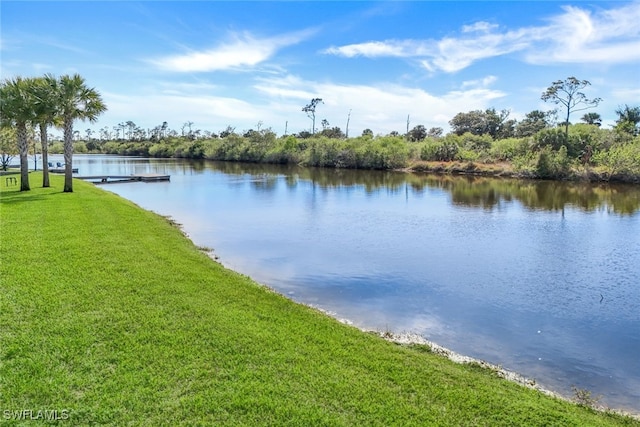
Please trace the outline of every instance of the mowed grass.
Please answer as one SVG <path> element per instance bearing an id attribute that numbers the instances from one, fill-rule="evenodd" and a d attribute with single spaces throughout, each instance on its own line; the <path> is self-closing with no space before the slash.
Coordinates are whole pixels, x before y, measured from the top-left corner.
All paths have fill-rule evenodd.
<path id="1" fill-rule="evenodd" d="M 31 174 L 32 191 L 22 193 L 0 181 L 1 246 L 0 253 L 0 423 L 20 424 L 3 411 L 67 410 L 69 419 L 57 421 L 62 425 L 174 425 L 414 426 L 495 426 L 504 425 L 575 426 L 640 425 L 639 421 L 557 400 L 499 378 L 495 373 L 472 365 L 459 365 L 420 349 L 397 345 L 343 324 L 306 306 L 299 305 L 239 274 L 223 268 L 200 251 L 170 221 L 92 185 L 76 180 L 73 194 L 62 193 L 63 177 L 52 176 L 52 188 L 40 189 L 41 176 Z"/>

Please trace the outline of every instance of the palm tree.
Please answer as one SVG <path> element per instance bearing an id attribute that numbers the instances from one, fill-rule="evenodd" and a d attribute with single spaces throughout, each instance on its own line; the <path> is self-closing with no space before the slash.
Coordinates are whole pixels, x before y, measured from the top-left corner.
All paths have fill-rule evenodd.
<path id="1" fill-rule="evenodd" d="M 26 79 L 19 76 L 11 79 L 5 79 L 0 87 L 0 114 L 3 126 L 15 127 L 16 129 L 18 147 L 20 155 L 21 183 L 20 191 L 29 191 L 28 153 L 27 124 L 32 121 L 35 115 L 33 107 L 33 97 L 31 79 Z"/>
<path id="2" fill-rule="evenodd" d="M 86 86 L 84 78 L 77 74 L 72 75 L 74 76 L 64 75 L 59 78 L 56 92 L 58 100 L 59 113 L 62 120 L 64 137 L 65 182 L 63 192 L 73 192 L 72 167 L 73 145 L 73 124 L 74 120 L 79 119 L 84 121 L 88 119 L 92 123 L 96 121 L 98 116 L 107 109 L 99 94 L 94 88 L 90 88 Z"/>
<path id="3" fill-rule="evenodd" d="M 33 80 L 33 90 L 35 97 L 35 122 L 39 124 L 40 137 L 42 149 L 43 171 L 43 187 L 49 187 L 48 146 L 47 130 L 50 125 L 55 124 L 57 117 L 56 93 L 57 85 L 57 80 L 52 74 L 47 74 L 43 77 L 37 78 Z"/>
<path id="4" fill-rule="evenodd" d="M 637 135 L 640 131 L 638 128 L 638 124 L 640 123 L 640 106 L 631 107 L 631 106 L 625 104 L 624 108 L 620 106 L 615 112 L 620 117 L 616 121 L 616 128 L 633 135 Z"/>
<path id="5" fill-rule="evenodd" d="M 597 126 L 600 127 L 602 123 L 602 119 L 599 113 L 591 112 L 583 115 L 581 119 L 584 123 Z"/>

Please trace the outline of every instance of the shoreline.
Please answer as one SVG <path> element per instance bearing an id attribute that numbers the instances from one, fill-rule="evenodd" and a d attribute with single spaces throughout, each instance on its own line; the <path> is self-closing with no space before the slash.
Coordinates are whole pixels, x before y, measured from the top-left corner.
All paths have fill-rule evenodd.
<path id="1" fill-rule="evenodd" d="M 305 303 L 292 299 L 290 295 L 283 294 L 271 286 L 247 276 L 256 283 L 268 290 L 284 297 L 295 303 L 311 308 L 341 323 L 355 328 L 363 333 L 376 335 L 386 341 L 405 346 L 417 345 L 428 347 L 431 353 L 444 357 L 457 364 L 474 364 L 494 372 L 501 378 L 539 392 L 550 397 L 580 405 L 589 407 L 594 410 L 605 413 L 609 412 L 635 419 L 640 421 L 640 410 L 633 412 L 617 408 L 613 408 L 598 404 L 598 397 L 591 401 L 580 401 L 577 396 L 573 398 L 563 395 L 538 383 L 535 379 L 529 378 L 521 374 L 484 360 L 461 354 L 427 339 L 419 334 L 411 332 L 402 332 L 382 331 L 358 327 L 353 324 L 353 322 L 317 305 Z M 244 275 L 244 273 L 235 270 L 225 263 L 214 253 L 214 249 L 206 247 L 195 246 L 212 260 L 226 269 Z M 179 228 L 186 238 L 193 242 L 190 236 L 184 230 L 182 224 L 175 222 L 172 218 L 165 216 L 173 225 Z"/>
<path id="2" fill-rule="evenodd" d="M 444 357 L 457 364 L 474 364 L 494 372 L 501 378 L 539 392 L 547 396 L 580 405 L 586 406 L 603 413 L 610 412 L 640 420 L 640 412 L 631 412 L 626 410 L 608 407 L 598 404 L 597 399 L 587 403 L 581 402 L 576 398 L 571 398 L 543 386 L 535 380 L 503 367 L 489 362 L 459 353 L 426 339 L 420 334 L 409 332 L 397 332 L 375 330 L 356 327 L 350 320 L 338 317 L 336 313 L 331 312 L 315 305 L 302 303 L 292 300 L 293 302 L 304 305 L 319 311 L 344 324 L 355 327 L 364 333 L 374 334 L 389 342 L 406 346 L 416 345 L 428 347 L 431 353 Z M 275 292 L 278 292 L 268 285 L 260 284 Z"/>
<path id="3" fill-rule="evenodd" d="M 565 182 L 584 182 L 598 184 L 623 184 L 640 185 L 640 175 L 620 173 L 609 174 L 605 172 L 599 172 L 593 167 L 584 167 L 580 170 L 571 169 L 566 176 L 557 176 L 542 178 L 529 171 L 515 171 L 512 164 L 506 161 L 490 163 L 486 163 L 475 161 L 463 161 L 459 160 L 447 161 L 435 161 L 413 160 L 403 167 L 383 169 L 359 168 L 348 168 L 325 166 L 320 168 L 340 170 L 342 169 L 367 171 L 371 170 L 423 174 L 470 176 L 530 180 L 539 180 Z M 161 157 L 130 155 L 124 155 L 100 153 L 80 153 L 87 156 L 95 155 L 140 158 L 169 159 L 191 160 L 196 161 L 201 160 L 214 162 L 247 163 L 241 160 L 196 159 L 181 157 Z M 306 166 L 302 164 L 286 163 L 285 166 L 319 167 L 321 166 Z M 255 164 L 276 165 L 281 165 L 278 163 L 260 161 Z M 61 153 L 49 153 L 55 156 L 61 155 Z"/>
<path id="4" fill-rule="evenodd" d="M 541 180 L 565 182 L 584 182 L 598 184 L 606 184 L 611 183 L 636 185 L 640 183 L 640 176 L 621 174 L 615 174 L 608 176 L 605 174 L 599 173 L 592 169 L 586 169 L 583 171 L 571 171 L 569 175 L 564 177 L 540 178 L 531 173 L 514 171 L 510 163 L 483 163 L 456 161 L 445 162 L 441 161 L 422 161 L 415 162 L 404 168 L 396 169 L 400 172 L 411 173 L 421 173 L 441 175 L 472 176 L 529 180 Z"/>
<path id="5" fill-rule="evenodd" d="M 581 402 L 578 397 L 571 398 L 543 386 L 533 379 L 503 367 L 484 360 L 461 354 L 427 339 L 419 334 L 411 332 L 397 332 L 368 329 L 355 326 L 349 319 L 339 317 L 337 314 L 316 305 L 297 301 L 266 284 L 247 276 L 253 281 L 268 290 L 284 297 L 297 304 L 303 305 L 322 313 L 343 324 L 354 327 L 364 333 L 376 335 L 386 341 L 401 345 L 416 345 L 427 346 L 432 353 L 444 357 L 457 364 L 476 364 L 483 368 L 493 371 L 501 378 L 539 392 L 547 396 L 580 405 L 586 406 L 603 413 L 609 412 L 635 419 L 640 421 L 640 410 L 633 412 L 616 408 L 612 408 L 598 404 L 597 397 L 587 402 Z M 184 229 L 183 224 L 176 222 L 171 216 L 161 215 L 174 226 L 202 252 L 208 256 L 211 260 L 219 264 L 226 269 L 244 275 L 244 273 L 237 271 L 220 259 L 213 248 L 198 246 Z"/>
<path id="6" fill-rule="evenodd" d="M 316 305 L 295 300 L 291 296 L 277 290 L 270 285 L 261 282 L 236 269 L 222 260 L 215 252 L 215 248 L 197 245 L 181 223 L 174 220 L 171 216 L 152 211 L 161 216 L 180 231 L 196 248 L 205 254 L 212 260 L 229 270 L 246 276 L 259 285 L 290 300 L 294 303 L 309 307 L 322 313 L 341 323 L 354 327 L 364 333 L 374 334 L 387 341 L 402 345 L 419 345 L 428 346 L 431 352 L 444 357 L 455 363 L 462 364 L 475 364 L 495 372 L 499 377 L 554 398 L 588 407 L 601 412 L 610 412 L 640 420 L 640 409 L 631 411 L 603 405 L 598 403 L 599 398 L 595 396 L 591 398 L 581 399 L 579 392 L 583 391 L 588 393 L 589 390 L 575 389 L 574 395 L 562 394 L 538 383 L 536 379 L 527 377 L 521 374 L 485 360 L 462 354 L 427 339 L 415 332 L 407 331 L 382 331 L 355 326 L 351 320 L 339 317 L 337 314 Z M 522 177 L 503 175 L 492 175 L 497 178 L 510 178 L 521 179 Z M 414 170 L 404 169 L 396 172 L 414 173 Z M 146 210 L 139 205 L 140 209 Z"/>

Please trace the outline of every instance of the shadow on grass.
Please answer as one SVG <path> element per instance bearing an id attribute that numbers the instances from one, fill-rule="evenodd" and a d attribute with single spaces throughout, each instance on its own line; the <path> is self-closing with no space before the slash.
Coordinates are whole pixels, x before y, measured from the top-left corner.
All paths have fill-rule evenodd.
<path id="1" fill-rule="evenodd" d="M 21 192 L 19 189 L 13 190 L 9 190 L 3 189 L 0 193 L 0 204 L 5 205 L 41 200 L 45 199 L 52 196 L 65 194 L 63 191 L 55 189 L 52 191 L 32 193 L 33 190 Z"/>

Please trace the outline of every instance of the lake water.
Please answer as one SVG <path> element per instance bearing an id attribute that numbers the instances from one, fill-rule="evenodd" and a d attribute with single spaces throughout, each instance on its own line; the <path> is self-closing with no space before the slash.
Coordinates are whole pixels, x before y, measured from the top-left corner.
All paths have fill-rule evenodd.
<path id="1" fill-rule="evenodd" d="M 571 397 L 573 386 L 591 391 L 605 405 L 640 414 L 640 186 L 616 186 L 456 177 L 443 177 L 375 171 L 330 170 L 245 164 L 100 156 L 74 156 L 74 167 L 80 168 L 80 175 L 148 173 L 171 174 L 171 182 L 111 184 L 102 187 L 155 212 L 175 218 L 197 245 L 213 248 L 224 265 L 248 275 L 299 302 L 314 305 L 362 328 L 415 333 L 455 351 L 499 365 L 536 380 L 541 385 Z"/>

